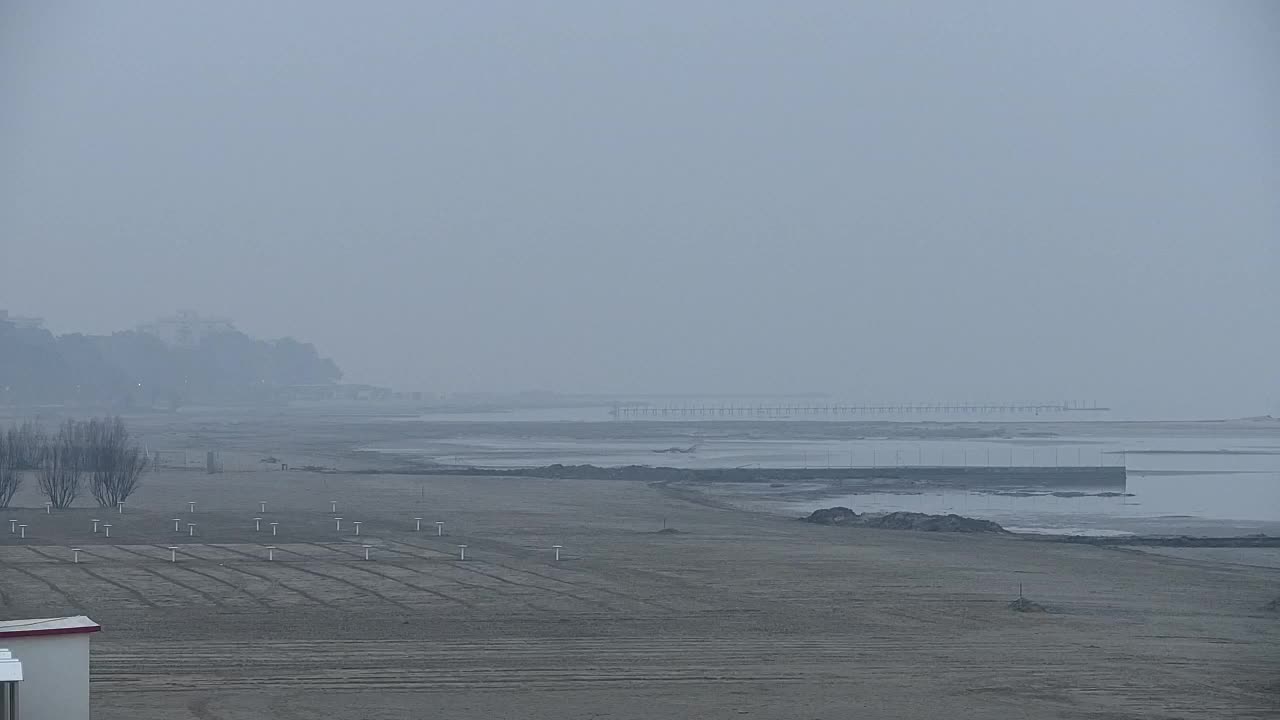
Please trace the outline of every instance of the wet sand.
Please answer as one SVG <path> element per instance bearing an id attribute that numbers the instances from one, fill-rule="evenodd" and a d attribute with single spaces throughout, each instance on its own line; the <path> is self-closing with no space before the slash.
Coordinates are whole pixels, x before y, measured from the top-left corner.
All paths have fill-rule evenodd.
<path id="1" fill-rule="evenodd" d="M 155 474 L 114 525 L 111 540 L 91 534 L 89 519 L 105 512 L 83 507 L 48 516 L 35 507 L 5 513 L 30 525 L 25 543 L 0 532 L 0 602 L 4 618 L 84 612 L 105 626 L 93 641 L 93 717 L 98 720 L 312 718 L 496 717 L 919 718 L 1273 717 L 1280 709 L 1280 618 L 1260 608 L 1280 593 L 1280 570 L 1105 548 L 1028 542 L 1016 538 L 819 527 L 772 515 L 725 508 L 648 484 L 616 481 L 332 474 L 272 471 L 205 473 L 168 470 Z M 1051 613 L 1022 615 L 1006 609 L 1019 584 Z M 197 500 L 197 538 L 173 532 L 172 518 L 188 519 L 187 500 Z M 260 500 L 281 531 L 274 539 L 252 529 Z M 345 529 L 335 532 L 328 501 L 337 500 Z M 70 545 L 85 548 L 80 566 L 70 563 Z M 18 502 L 33 507 L 39 501 L 28 486 Z M 446 521 L 447 537 L 433 536 L 436 519 Z M 272 563 L 262 548 L 270 542 L 281 548 Z M 169 563 L 168 545 L 180 546 L 179 563 Z M 362 520 L 361 538 L 351 535 L 351 520 Z M 458 543 L 468 545 L 466 562 L 456 560 Z M 414 516 L 426 518 L 427 528 L 414 532 Z M 554 544 L 564 545 L 564 560 L 553 559 Z M 365 562 L 361 544 L 374 546 Z"/>

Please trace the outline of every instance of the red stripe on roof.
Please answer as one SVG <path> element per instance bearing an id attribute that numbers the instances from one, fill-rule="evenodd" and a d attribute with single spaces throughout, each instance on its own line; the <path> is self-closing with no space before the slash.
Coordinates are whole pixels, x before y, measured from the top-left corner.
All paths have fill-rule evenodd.
<path id="1" fill-rule="evenodd" d="M 26 637 L 92 633 L 97 632 L 101 630 L 101 626 L 93 625 L 95 626 L 88 626 L 23 630 L 4 631 L 0 629 L 0 638 Z"/>

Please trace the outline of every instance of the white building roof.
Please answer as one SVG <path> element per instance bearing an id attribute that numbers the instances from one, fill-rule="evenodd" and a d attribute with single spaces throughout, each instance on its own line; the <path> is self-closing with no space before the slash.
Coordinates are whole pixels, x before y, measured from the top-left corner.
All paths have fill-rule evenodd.
<path id="1" fill-rule="evenodd" d="M 90 633 L 100 631 L 101 627 L 86 616 L 69 616 L 71 617 L 13 620 L 0 621 L 0 642 L 5 638 L 12 637 Z"/>

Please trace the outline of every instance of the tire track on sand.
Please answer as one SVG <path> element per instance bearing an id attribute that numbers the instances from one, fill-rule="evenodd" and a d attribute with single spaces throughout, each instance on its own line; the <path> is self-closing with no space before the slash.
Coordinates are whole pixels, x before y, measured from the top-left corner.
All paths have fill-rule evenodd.
<path id="1" fill-rule="evenodd" d="M 83 608 L 84 604 L 52 581 L 26 569 L 15 565 L 4 565 L 3 567 L 10 568 L 46 585 L 57 594 L 62 596 L 68 603 L 71 607 Z"/>
<path id="2" fill-rule="evenodd" d="M 261 607 L 269 609 L 279 607 L 267 602 L 265 598 L 257 596 L 250 592 L 244 587 L 213 574 L 193 567 L 178 565 L 181 570 L 203 577 L 230 588 L 242 594 Z M 196 557 L 178 550 L 180 554 L 197 559 Z M 160 549 L 167 549 L 167 546 L 154 546 Z M 232 572 L 236 572 L 235 568 L 226 568 Z"/>
<path id="3" fill-rule="evenodd" d="M 552 612 L 552 609 L 539 606 L 528 600 L 524 596 L 514 593 L 506 592 L 495 586 L 468 582 L 442 573 L 432 572 L 424 567 L 410 567 L 406 565 L 398 565 L 403 568 L 418 575 L 448 582 L 459 586 L 489 593 L 498 597 L 518 602 L 535 611 L 542 612 Z M 431 561 L 415 554 L 383 545 L 382 549 L 424 563 Z M 384 543 L 399 544 L 395 540 L 383 540 Z"/>
<path id="4" fill-rule="evenodd" d="M 620 610 L 604 602 L 579 596 L 572 593 L 537 585 L 522 583 L 494 574 L 481 571 L 474 567 L 474 563 L 482 561 L 474 561 L 470 563 L 462 561 L 451 561 L 449 566 L 453 568 L 487 577 L 502 583 L 526 589 L 530 589 L 570 598 L 602 609 L 608 612 L 619 612 Z M 432 549 L 401 541 L 391 541 L 410 547 L 428 550 Z"/>
<path id="5" fill-rule="evenodd" d="M 497 575 L 483 572 L 462 562 L 456 562 L 451 566 L 488 577 L 510 585 L 538 590 L 571 598 L 613 612 L 617 612 L 621 610 L 602 601 L 584 597 L 566 591 L 540 585 L 519 582 Z M 602 594 L 615 596 L 642 605 L 647 605 L 670 613 L 672 609 L 649 601 L 622 593 L 592 586 L 576 584 L 532 571 L 505 565 L 499 562 L 488 562 L 489 565 L 522 574 L 530 575 L 566 585 L 580 591 L 594 591 Z M 388 541 L 423 550 L 433 550 L 431 548 L 402 541 Z"/>
<path id="6" fill-rule="evenodd" d="M 621 598 L 668 612 L 673 612 L 677 609 L 653 601 L 604 588 L 593 585 L 572 582 L 526 569 L 513 567 L 499 563 L 492 563 L 496 566 L 546 579 L 553 582 L 561 583 L 580 590 L 589 590 Z"/>
<path id="7" fill-rule="evenodd" d="M 220 564 L 221 567 L 261 580 L 271 585 L 277 585 L 323 607 L 334 609 L 342 609 L 337 606 L 285 582 L 278 578 L 250 571 L 238 566 Z M 187 552 L 183 552 L 184 555 L 200 560 L 211 561 L 210 557 L 206 558 Z M 245 553 L 221 546 L 216 547 L 247 557 L 252 557 Z"/>
<path id="8" fill-rule="evenodd" d="M 82 564 L 75 564 L 78 569 L 88 575 L 110 585 L 117 587 L 136 599 L 145 606 L 151 608 L 158 608 L 159 606 L 153 602 L 142 593 L 130 586 L 115 580 L 105 577 L 97 572 L 82 566 Z M 56 557 L 34 547 L 29 547 L 30 550 L 34 552 L 57 562 L 65 562 L 65 560 Z"/>
<path id="9" fill-rule="evenodd" d="M 561 584 L 583 592 L 594 592 L 614 597 L 665 612 L 674 612 L 674 608 L 637 596 L 583 583 L 573 583 L 532 570 L 528 570 L 499 562 L 488 562 L 495 568 L 500 568 Z M 572 593 L 529 583 L 519 583 L 492 575 L 480 573 L 489 577 L 523 587 L 537 588 L 545 592 L 560 594 L 578 601 L 591 603 L 606 610 L 617 611 L 616 607 L 609 606 L 605 602 L 577 596 Z M 511 555 L 532 557 L 531 553 L 522 548 L 507 547 L 505 543 L 491 543 L 501 551 Z M 440 552 L 434 548 L 406 541 L 386 541 L 396 543 L 426 551 Z"/>
<path id="10" fill-rule="evenodd" d="M 408 611 L 418 610 L 374 590 L 346 579 L 312 570 L 295 563 L 283 563 L 289 568 L 305 574 L 332 581 L 348 586 L 363 594 L 371 595 L 387 603 Z M 230 547 L 221 545 L 216 547 L 225 551 L 241 555 L 251 559 L 260 561 L 261 559 Z M 296 556 L 306 558 L 307 556 L 292 552 Z M 291 552 L 284 548 L 276 547 L 283 552 Z M 301 591 L 294 590 L 300 594 L 307 595 Z"/>
<path id="11" fill-rule="evenodd" d="M 358 565 L 351 565 L 350 568 L 372 574 L 378 577 L 393 581 L 413 590 L 430 594 L 439 598 L 457 603 L 469 608 L 475 607 L 473 603 L 451 596 L 433 589 L 413 584 L 389 574 L 382 573 L 373 568 L 368 568 Z M 311 542 L 305 542 L 300 544 L 313 546 L 323 550 L 343 553 L 339 550 Z"/>
<path id="12" fill-rule="evenodd" d="M 224 603 L 215 596 L 201 589 L 169 576 L 155 569 L 145 565 L 131 565 L 138 569 L 160 579 L 174 584 L 195 593 L 215 606 L 220 607 L 227 607 Z M 149 560 L 158 560 L 140 552 L 120 546 L 109 546 L 116 550 L 125 552 Z M 91 556 L 109 559 L 95 552 L 87 551 L 82 551 Z"/>

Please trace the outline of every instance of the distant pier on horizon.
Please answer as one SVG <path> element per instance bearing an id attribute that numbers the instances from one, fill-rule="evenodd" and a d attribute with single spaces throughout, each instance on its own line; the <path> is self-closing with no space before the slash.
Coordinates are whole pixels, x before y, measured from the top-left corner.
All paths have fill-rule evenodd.
<path id="1" fill-rule="evenodd" d="M 1093 403 L 1073 402 L 1055 403 L 952 403 L 822 404 L 696 404 L 662 407 L 639 403 L 615 403 L 609 413 L 616 420 L 673 419 L 768 419 L 866 417 L 950 415 L 974 416 L 1045 415 L 1109 412 L 1110 408 Z"/>

